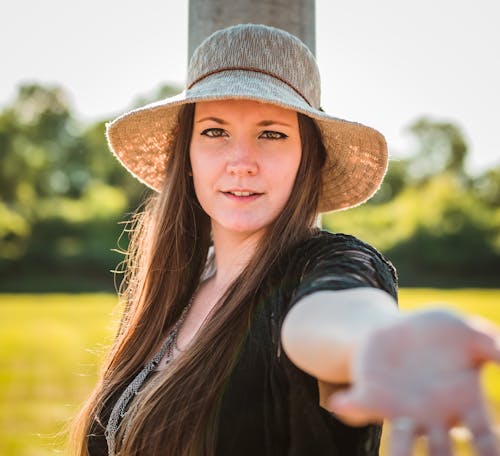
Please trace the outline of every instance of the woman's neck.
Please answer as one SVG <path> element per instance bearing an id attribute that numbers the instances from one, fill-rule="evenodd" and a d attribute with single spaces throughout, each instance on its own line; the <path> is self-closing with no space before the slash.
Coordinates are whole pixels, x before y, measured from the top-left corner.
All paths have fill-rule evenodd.
<path id="1" fill-rule="evenodd" d="M 247 265 L 254 254 L 261 236 L 260 232 L 253 233 L 249 234 L 245 233 L 230 233 L 223 229 L 213 227 L 212 232 L 215 254 L 215 258 L 216 272 L 213 278 L 216 288 L 224 290 L 228 287 Z"/>

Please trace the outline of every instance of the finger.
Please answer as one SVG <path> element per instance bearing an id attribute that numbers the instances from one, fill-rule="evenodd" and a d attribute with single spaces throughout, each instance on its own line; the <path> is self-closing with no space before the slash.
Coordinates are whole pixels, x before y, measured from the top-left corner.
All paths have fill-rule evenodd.
<path id="1" fill-rule="evenodd" d="M 413 441 L 416 435 L 416 426 L 411 418 L 406 418 L 402 417 L 395 420 L 391 423 L 391 427 L 389 441 L 389 456 L 412 456 Z"/>
<path id="2" fill-rule="evenodd" d="M 474 347 L 474 354 L 476 359 L 481 362 L 488 361 L 492 361 L 500 363 L 500 337 L 493 337 L 483 334 L 481 334 L 477 339 L 477 341 Z"/>
<path id="3" fill-rule="evenodd" d="M 465 415 L 463 419 L 463 424 L 469 428 L 473 436 L 473 442 L 478 456 L 500 456 L 500 450 L 497 445 L 497 441 L 494 433 L 492 429 L 492 425 L 489 419 L 484 403 L 480 403 Z"/>
<path id="4" fill-rule="evenodd" d="M 447 429 L 434 427 L 429 430 L 427 434 L 428 438 L 428 450 L 429 456 L 452 456 L 452 449 L 450 439 Z"/>
<path id="5" fill-rule="evenodd" d="M 344 422 L 353 426 L 358 426 L 363 425 L 377 421 L 380 421 L 384 418 L 374 410 L 365 404 L 369 402 L 361 396 L 356 390 L 351 390 L 349 391 L 335 394 L 327 400 L 327 409 L 339 416 Z"/>
<path id="6" fill-rule="evenodd" d="M 477 361 L 493 361 L 500 362 L 500 329 L 487 320 L 479 317 L 472 317 L 471 322 L 476 333 L 476 335 L 473 347 L 475 357 Z"/>

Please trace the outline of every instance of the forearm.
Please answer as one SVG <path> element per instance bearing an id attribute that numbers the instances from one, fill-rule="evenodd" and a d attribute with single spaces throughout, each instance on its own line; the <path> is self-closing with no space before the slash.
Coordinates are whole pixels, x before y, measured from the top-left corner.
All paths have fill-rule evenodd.
<path id="1" fill-rule="evenodd" d="M 293 363 L 320 380 L 333 383 L 345 383 L 350 381 L 352 377 L 351 361 L 356 349 L 365 337 L 374 330 L 391 323 L 400 318 L 394 299 L 387 293 L 378 289 L 365 287 L 338 291 L 321 291 L 306 296 L 293 307 L 285 318 L 282 329 L 282 343 L 285 351 Z"/>

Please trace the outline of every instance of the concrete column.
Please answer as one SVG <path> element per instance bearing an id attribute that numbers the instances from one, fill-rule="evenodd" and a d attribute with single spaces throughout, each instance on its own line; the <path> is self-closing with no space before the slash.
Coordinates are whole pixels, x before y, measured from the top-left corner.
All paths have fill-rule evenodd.
<path id="1" fill-rule="evenodd" d="M 189 21 L 188 58 L 190 58 L 196 47 L 208 36 L 217 30 L 240 23 L 259 23 L 283 29 L 300 38 L 315 54 L 315 0 L 189 0 Z"/>

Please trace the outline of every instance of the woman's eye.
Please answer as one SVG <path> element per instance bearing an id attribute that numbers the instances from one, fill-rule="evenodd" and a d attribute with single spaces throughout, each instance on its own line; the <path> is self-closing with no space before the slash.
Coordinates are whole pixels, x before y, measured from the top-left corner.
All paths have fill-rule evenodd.
<path id="1" fill-rule="evenodd" d="M 274 131 L 264 131 L 261 135 L 261 137 L 268 139 L 276 140 L 279 139 L 284 139 L 288 137 L 286 134 L 280 132 Z"/>
<path id="2" fill-rule="evenodd" d="M 220 137 L 224 136 L 225 133 L 223 129 L 219 128 L 210 128 L 203 131 L 202 131 L 201 135 L 204 135 L 210 137 Z"/>

